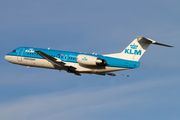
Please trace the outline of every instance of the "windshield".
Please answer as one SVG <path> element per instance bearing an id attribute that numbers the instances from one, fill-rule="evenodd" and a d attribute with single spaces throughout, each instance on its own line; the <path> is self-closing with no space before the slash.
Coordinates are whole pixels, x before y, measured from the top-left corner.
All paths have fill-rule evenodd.
<path id="1" fill-rule="evenodd" d="M 14 53 L 17 51 L 15 50 L 11 51 Z"/>

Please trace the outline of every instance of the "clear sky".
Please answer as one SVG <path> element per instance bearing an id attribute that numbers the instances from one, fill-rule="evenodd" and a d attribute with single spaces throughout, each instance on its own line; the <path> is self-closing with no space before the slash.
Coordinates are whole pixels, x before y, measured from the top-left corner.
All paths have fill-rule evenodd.
<path id="1" fill-rule="evenodd" d="M 180 41 L 180 4 L 179 0 L 88 0 L 0 0 L 0 59 L 1 66 L 0 69 L 0 120 L 86 120 L 180 120 L 180 76 L 179 78 L 180 58 L 179 49 Z M 119 73 L 132 75 L 130 77 L 118 76 L 114 77 L 108 76 L 89 75 L 83 74 L 81 77 L 66 73 L 53 70 L 38 68 L 28 68 L 9 63 L 5 61 L 4 56 L 15 48 L 23 46 L 27 46 L 56 49 L 60 50 L 104 54 L 121 52 L 128 44 L 138 36 L 142 36 L 150 38 L 159 42 L 174 46 L 174 48 L 168 48 L 155 45 L 151 45 L 140 60 L 141 66 L 137 69 L 115 72 Z"/>

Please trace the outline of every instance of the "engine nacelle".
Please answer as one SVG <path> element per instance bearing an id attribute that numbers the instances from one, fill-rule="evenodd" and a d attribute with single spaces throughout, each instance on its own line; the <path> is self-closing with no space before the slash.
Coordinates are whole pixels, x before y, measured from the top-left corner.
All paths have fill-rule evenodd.
<path id="1" fill-rule="evenodd" d="M 106 64 L 106 61 L 102 59 L 92 56 L 86 55 L 78 55 L 76 59 L 79 64 L 87 65 L 96 66 L 102 66 Z"/>

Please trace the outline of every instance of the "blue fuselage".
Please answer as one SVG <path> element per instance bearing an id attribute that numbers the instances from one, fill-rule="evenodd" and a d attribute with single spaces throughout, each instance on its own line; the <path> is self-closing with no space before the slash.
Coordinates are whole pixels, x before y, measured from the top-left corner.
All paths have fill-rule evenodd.
<path id="1" fill-rule="evenodd" d="M 10 62 L 13 63 L 27 66 L 38 67 L 46 68 L 57 69 L 51 65 L 49 65 L 50 63 L 40 55 L 35 52 L 36 51 L 40 51 L 54 58 L 57 58 L 68 65 L 77 68 L 76 71 L 78 71 L 80 73 L 93 73 L 94 71 L 97 72 L 101 73 L 102 72 L 117 71 L 121 70 L 137 68 L 140 66 L 140 62 L 138 61 L 134 61 L 116 58 L 104 56 L 102 55 L 91 54 L 75 52 L 62 51 L 58 50 L 45 49 L 29 47 L 19 47 L 14 50 L 6 55 L 5 59 Z M 106 65 L 102 67 L 103 66 L 96 66 L 92 68 L 92 67 L 80 65 L 77 60 L 77 56 L 80 55 L 86 55 L 99 58 L 100 59 L 102 59 L 106 61 Z M 83 60 L 87 60 L 86 58 L 84 59 L 83 57 Z M 45 60 L 46 62 L 46 63 L 44 62 Z"/>

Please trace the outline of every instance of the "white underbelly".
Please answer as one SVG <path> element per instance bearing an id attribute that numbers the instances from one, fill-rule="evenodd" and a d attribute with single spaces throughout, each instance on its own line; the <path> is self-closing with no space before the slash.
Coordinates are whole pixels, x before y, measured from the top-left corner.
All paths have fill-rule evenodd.
<path id="1" fill-rule="evenodd" d="M 20 57 L 22 58 L 15 56 L 8 56 L 9 58 L 9 62 L 16 64 L 28 66 L 36 67 L 49 68 L 53 69 L 54 67 L 51 63 L 44 59 L 33 58 L 29 57 Z"/>
<path id="2" fill-rule="evenodd" d="M 11 56 L 7 56 L 9 60 L 8 61 L 12 63 L 26 66 L 38 67 L 45 68 L 55 69 L 55 67 L 49 62 L 45 59 L 34 58 L 28 57 L 23 57 Z M 75 70 L 80 73 L 99 73 L 106 72 L 117 71 L 129 69 L 129 68 L 112 67 L 108 66 L 85 66 L 78 64 L 80 63 L 66 62 L 66 66 L 72 66 L 78 69 Z"/>

